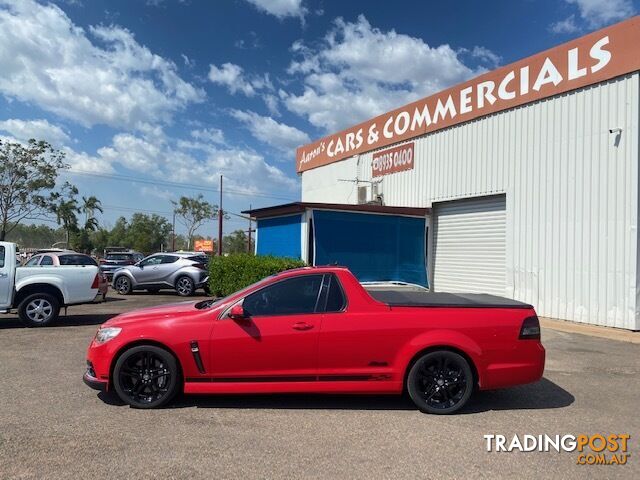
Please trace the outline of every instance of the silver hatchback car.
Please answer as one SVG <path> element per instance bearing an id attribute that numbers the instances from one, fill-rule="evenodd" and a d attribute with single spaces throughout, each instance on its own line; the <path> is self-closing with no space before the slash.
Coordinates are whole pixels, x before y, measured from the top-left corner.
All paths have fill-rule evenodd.
<path id="1" fill-rule="evenodd" d="M 173 252 L 171 253 L 157 253 L 149 256 L 133 265 L 123 267 L 115 271 L 113 275 L 113 286 L 118 294 L 126 295 L 135 290 L 146 290 L 153 293 L 166 288 L 175 289 L 180 296 L 190 296 L 199 288 L 203 288 L 208 293 L 208 259 L 206 255 L 194 252 Z"/>

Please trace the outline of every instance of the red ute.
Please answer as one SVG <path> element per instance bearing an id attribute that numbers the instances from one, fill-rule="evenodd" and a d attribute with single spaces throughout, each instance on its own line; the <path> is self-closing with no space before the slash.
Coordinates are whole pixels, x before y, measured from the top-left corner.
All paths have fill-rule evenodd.
<path id="1" fill-rule="evenodd" d="M 120 315 L 102 325 L 89 347 L 85 383 L 96 389 L 113 389 L 123 401 L 134 407 L 151 408 L 167 403 L 180 389 L 189 394 L 300 392 L 331 393 L 400 394 L 406 389 L 418 408 L 428 413 L 451 413 L 465 405 L 476 385 L 481 391 L 539 381 L 544 369 L 545 351 L 540 341 L 540 326 L 532 306 L 504 298 L 486 295 L 431 293 L 414 286 L 390 284 L 361 285 L 346 268 L 334 267 L 293 269 L 270 277 L 218 301 L 209 300 L 144 309 Z"/>

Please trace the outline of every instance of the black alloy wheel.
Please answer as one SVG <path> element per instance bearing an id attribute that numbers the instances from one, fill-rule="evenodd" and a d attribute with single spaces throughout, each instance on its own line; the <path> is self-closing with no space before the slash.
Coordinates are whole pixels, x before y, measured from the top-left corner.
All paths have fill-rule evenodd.
<path id="1" fill-rule="evenodd" d="M 473 389 L 473 375 L 469 364 L 466 359 L 457 353 L 450 351 L 441 350 L 428 353 L 419 358 L 410 370 L 407 380 L 407 388 L 409 395 L 418 408 L 425 413 L 442 414 L 452 413 L 463 407 L 468 401 Z"/>
<path id="2" fill-rule="evenodd" d="M 114 283 L 114 287 L 118 294 L 123 295 L 127 295 L 132 292 L 132 287 L 130 279 L 125 275 L 121 275 L 116 279 Z"/>
<path id="3" fill-rule="evenodd" d="M 163 349 L 152 345 L 142 345 L 127 350 L 119 357 L 114 368 L 114 376 L 113 381 L 116 392 L 121 400 L 133 407 L 146 409 L 158 407 L 170 401 L 177 392 L 179 383 L 179 373 L 175 358 L 170 353 Z"/>

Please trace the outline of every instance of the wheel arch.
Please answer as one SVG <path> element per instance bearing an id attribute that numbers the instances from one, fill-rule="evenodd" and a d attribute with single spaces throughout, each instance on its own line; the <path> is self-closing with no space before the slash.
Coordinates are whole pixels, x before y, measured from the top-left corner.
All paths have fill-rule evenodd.
<path id="1" fill-rule="evenodd" d="M 169 347 L 165 344 L 159 341 L 151 339 L 139 339 L 122 345 L 113 356 L 109 368 L 109 390 L 113 390 L 114 372 L 115 366 L 119 358 L 128 350 L 135 347 L 148 345 L 149 346 L 154 346 L 163 349 L 174 357 L 178 369 L 178 373 L 181 380 L 181 392 L 184 388 L 184 379 L 183 368 L 179 356 Z"/>
<path id="2" fill-rule="evenodd" d="M 54 296 L 58 301 L 61 307 L 65 306 L 65 301 L 63 293 L 57 286 L 46 283 L 33 283 L 22 286 L 16 293 L 14 299 L 14 304 L 17 308 L 24 299 L 33 294 L 44 293 Z"/>
<path id="3" fill-rule="evenodd" d="M 121 270 L 116 270 L 112 275 L 112 283 L 115 283 L 116 279 L 122 276 L 126 276 L 129 280 L 131 283 L 132 287 L 136 287 L 136 283 L 134 275 L 129 271 L 125 269 L 119 269 Z"/>
<path id="4" fill-rule="evenodd" d="M 436 344 L 434 345 L 430 345 L 416 352 L 407 364 L 403 373 L 403 391 L 406 391 L 409 372 L 418 359 L 424 355 L 436 351 L 447 351 L 459 354 L 467 361 L 472 371 L 474 388 L 479 387 L 480 379 L 479 372 L 476 364 L 471 356 L 461 348 L 445 344 Z"/>

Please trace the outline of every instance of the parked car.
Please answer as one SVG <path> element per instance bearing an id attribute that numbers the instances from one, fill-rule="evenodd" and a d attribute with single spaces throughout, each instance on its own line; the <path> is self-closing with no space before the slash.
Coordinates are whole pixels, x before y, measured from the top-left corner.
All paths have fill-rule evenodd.
<path id="1" fill-rule="evenodd" d="M 156 292 L 164 288 L 175 289 L 180 296 L 190 296 L 199 288 L 203 288 L 208 292 L 208 259 L 206 255 L 195 252 L 175 252 L 173 253 L 157 253 L 147 257 L 134 265 L 126 266 L 115 271 L 113 278 L 114 289 L 121 295 L 128 295 L 131 291 L 144 289 L 150 292 Z"/>
<path id="2" fill-rule="evenodd" d="M 112 281 L 114 272 L 119 269 L 126 266 L 135 264 L 143 259 L 144 257 L 143 253 L 132 251 L 119 251 L 111 252 L 107 251 L 105 257 L 98 262 L 101 270 L 106 276 L 109 281 Z"/>
<path id="3" fill-rule="evenodd" d="M 134 311 L 117 316 L 102 325 L 88 348 L 84 382 L 93 388 L 113 391 L 132 407 L 151 408 L 165 404 L 179 391 L 190 394 L 303 392 L 307 393 L 398 394 L 406 391 L 419 409 L 429 413 L 443 414 L 455 412 L 466 404 L 475 388 L 482 390 L 501 388 L 538 381 L 544 372 L 545 350 L 541 344 L 539 322 L 532 305 L 488 295 L 433 293 L 411 285 L 378 284 L 364 288 L 348 269 L 340 267 L 311 267 L 287 271 L 267 278 L 223 299 L 183 303 Z"/>
<path id="4" fill-rule="evenodd" d="M 80 265 L 81 266 L 93 266 L 98 267 L 98 263 L 95 259 L 88 255 L 66 250 L 59 251 L 48 251 L 45 253 L 41 253 L 34 255 L 25 263 L 24 267 L 60 266 Z M 108 291 L 108 280 L 104 274 L 100 271 L 99 276 L 99 283 L 98 290 L 102 297 L 102 301 L 106 300 L 106 296 Z"/>
<path id="5" fill-rule="evenodd" d="M 74 265 L 26 267 L 18 267 L 16 259 L 16 244 L 9 242 L 0 242 L 0 311 L 5 313 L 16 308 L 22 322 L 28 327 L 44 326 L 57 319 L 61 307 L 86 303 L 102 300 L 103 296 L 99 289 L 101 276 L 97 266 L 93 265 Z"/>

